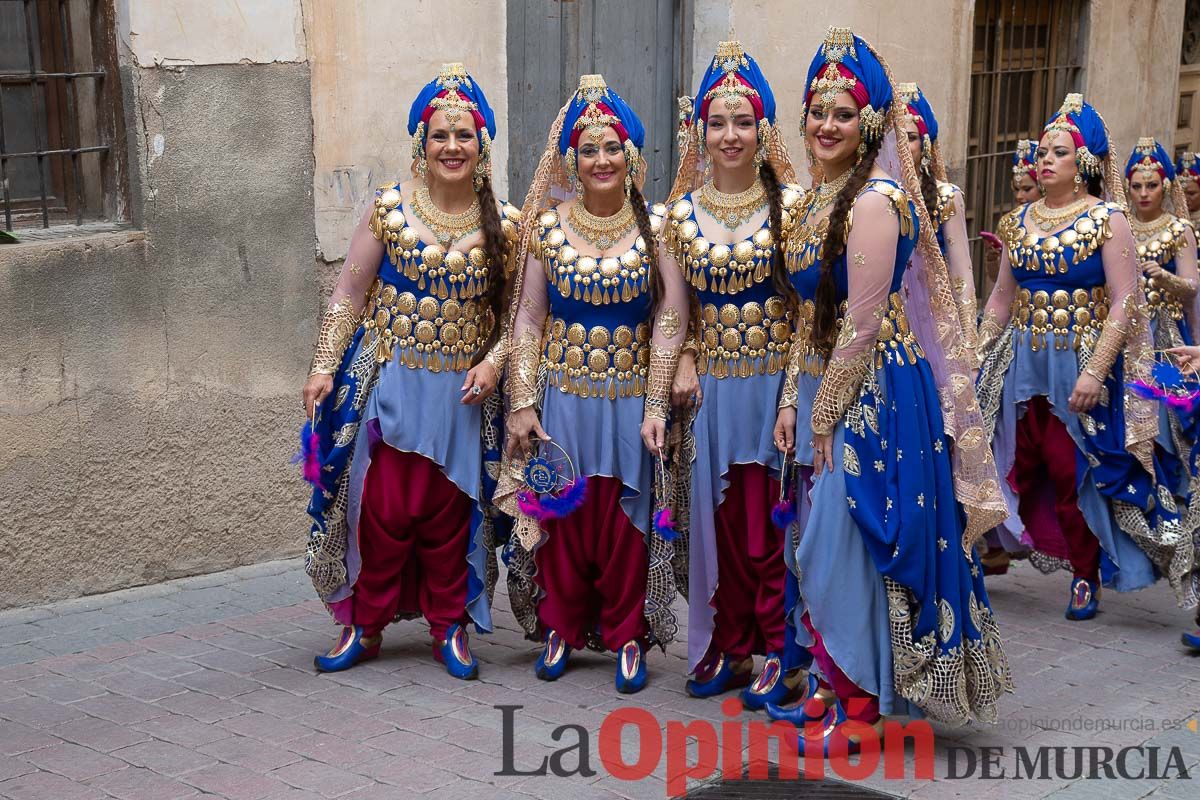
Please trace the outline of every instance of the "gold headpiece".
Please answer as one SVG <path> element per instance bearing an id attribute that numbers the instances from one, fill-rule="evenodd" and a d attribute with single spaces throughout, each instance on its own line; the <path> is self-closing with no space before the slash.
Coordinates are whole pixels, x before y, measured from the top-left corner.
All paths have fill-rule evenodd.
<path id="1" fill-rule="evenodd" d="M 824 56 L 827 61 L 835 63 L 840 63 L 848 52 L 852 57 L 858 58 L 854 42 L 854 36 L 852 28 L 829 26 L 823 45 Z"/>
<path id="2" fill-rule="evenodd" d="M 1199 163 L 1197 153 L 1184 151 L 1180 156 L 1179 161 L 1180 168 L 1177 172 L 1177 176 L 1180 181 L 1188 182 L 1197 180 L 1196 176 L 1191 172 L 1197 169 Z"/>
<path id="3" fill-rule="evenodd" d="M 1140 137 L 1137 142 L 1135 149 L 1139 151 L 1152 152 L 1154 151 L 1157 144 L 1155 137 Z"/>
<path id="4" fill-rule="evenodd" d="M 1012 168 L 1013 175 L 1021 175 L 1027 172 L 1029 168 L 1027 162 L 1036 150 L 1037 142 L 1033 140 L 1023 139 L 1018 141 L 1016 148 L 1017 161 Z"/>
<path id="5" fill-rule="evenodd" d="M 601 109 L 598 105 L 608 89 L 603 76 L 598 74 L 581 75 L 576 97 L 587 104 L 574 125 L 574 129 L 584 129 L 594 142 L 599 142 L 603 135 L 604 129 L 620 122 L 618 117 Z"/>
<path id="6" fill-rule="evenodd" d="M 901 101 L 907 105 L 913 103 L 919 93 L 919 89 L 916 83 L 910 82 L 897 84 L 897 93 Z"/>
<path id="7" fill-rule="evenodd" d="M 460 86 L 471 86 L 470 79 L 463 64 L 456 62 L 444 63 L 436 80 L 436 84 L 447 91 L 446 96 L 433 98 L 429 103 L 433 108 L 445 111 L 447 119 L 451 126 L 457 125 L 463 111 L 476 111 L 479 107 L 474 103 L 469 101 L 458 91 Z"/>
<path id="8" fill-rule="evenodd" d="M 445 89 L 457 89 L 459 85 L 464 85 L 471 88 L 471 81 L 464 65 L 459 62 L 444 63 L 436 80 L 438 86 Z"/>
<path id="9" fill-rule="evenodd" d="M 740 41 L 732 40 L 719 43 L 713 61 L 713 67 L 722 70 L 725 74 L 721 81 L 717 82 L 704 96 L 703 100 L 710 100 L 719 97 L 724 99 L 727 110 L 732 111 L 737 105 L 739 98 L 760 95 L 757 91 L 738 78 L 737 73 L 740 68 L 750 66 Z"/>

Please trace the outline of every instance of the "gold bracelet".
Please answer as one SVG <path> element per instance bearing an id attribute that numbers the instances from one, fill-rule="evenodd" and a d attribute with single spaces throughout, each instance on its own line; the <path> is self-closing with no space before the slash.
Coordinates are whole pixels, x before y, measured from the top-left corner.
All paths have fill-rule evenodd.
<path id="1" fill-rule="evenodd" d="M 1105 382 L 1114 364 L 1123 351 L 1129 327 L 1127 323 L 1118 322 L 1110 318 L 1103 323 L 1102 330 L 1084 371 L 1101 382 Z"/>
<path id="2" fill-rule="evenodd" d="M 334 375 L 340 366 L 342 357 L 360 323 L 359 315 L 354 309 L 350 296 L 346 294 L 341 301 L 335 302 L 327 307 L 322 318 L 317 346 L 310 369 L 310 376 L 318 374 L 327 375 Z"/>
<path id="3" fill-rule="evenodd" d="M 537 378 L 541 354 L 540 335 L 534 329 L 527 329 L 512 345 L 509 353 L 512 367 L 508 377 L 508 388 L 511 412 L 535 406 L 537 398 Z"/>
<path id="4" fill-rule="evenodd" d="M 644 417 L 650 419 L 667 420 L 670 408 L 670 392 L 681 350 L 679 345 L 667 347 L 652 344 L 646 391 Z"/>

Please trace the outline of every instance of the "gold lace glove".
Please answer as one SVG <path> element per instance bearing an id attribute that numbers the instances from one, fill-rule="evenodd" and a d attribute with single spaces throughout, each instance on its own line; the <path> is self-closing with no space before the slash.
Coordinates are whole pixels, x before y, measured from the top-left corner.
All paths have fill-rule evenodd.
<path id="1" fill-rule="evenodd" d="M 968 358 L 974 363 L 979 363 L 980 346 L 977 327 L 978 311 L 976 298 L 972 295 L 960 295 L 958 306 L 959 316 L 963 339 L 963 345 L 968 351 Z"/>
<path id="2" fill-rule="evenodd" d="M 1197 287 L 1195 281 L 1184 279 L 1164 269 L 1161 273 L 1150 280 L 1151 283 L 1160 288 L 1164 289 L 1177 300 L 1187 302 L 1197 294 Z"/>
<path id="3" fill-rule="evenodd" d="M 670 392 L 681 350 L 681 346 L 664 347 L 652 344 L 643 418 L 650 419 L 667 420 L 670 408 Z"/>
<path id="4" fill-rule="evenodd" d="M 869 370 L 874 348 L 847 359 L 835 354 L 828 363 L 814 399 L 811 422 L 811 427 L 813 435 L 825 435 L 830 434 L 858 395 L 861 385 Z"/>
<path id="5" fill-rule="evenodd" d="M 999 323 L 997 314 L 994 309 L 989 309 L 984 312 L 983 318 L 979 325 L 975 348 L 980 364 L 984 360 L 1003 331 Z"/>
<path id="6" fill-rule="evenodd" d="M 782 390 L 778 405 L 778 409 L 798 407 L 798 376 L 800 372 L 800 363 L 802 355 L 806 348 L 801 345 L 797 334 L 793 334 L 788 351 Z"/>
<path id="7" fill-rule="evenodd" d="M 350 296 L 346 295 L 339 301 L 327 307 L 322 318 L 317 346 L 312 362 L 309 375 L 332 375 L 337 372 L 343 356 L 359 325 L 360 318 L 353 305 Z"/>
<path id="8" fill-rule="evenodd" d="M 512 347 L 506 315 L 505 321 L 495 343 L 482 360 L 494 366 L 498 377 L 503 375 Z"/>
<path id="9" fill-rule="evenodd" d="M 1130 324 L 1109 319 L 1104 322 L 1101 333 L 1093 350 L 1091 357 L 1083 371 L 1102 383 L 1106 381 L 1113 365 L 1123 351 Z"/>
<path id="10" fill-rule="evenodd" d="M 508 377 L 508 388 L 511 412 L 535 406 L 537 396 L 537 378 L 541 354 L 540 337 L 536 331 L 530 329 L 525 331 L 511 347 L 509 354 L 512 368 Z"/>

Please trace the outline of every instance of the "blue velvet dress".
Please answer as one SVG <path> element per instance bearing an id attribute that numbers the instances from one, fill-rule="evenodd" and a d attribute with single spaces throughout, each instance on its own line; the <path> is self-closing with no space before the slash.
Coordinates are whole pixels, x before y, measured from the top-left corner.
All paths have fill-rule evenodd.
<path id="1" fill-rule="evenodd" d="M 854 203 L 873 192 L 884 195 L 901 228 L 890 257 L 890 282 L 885 301 L 857 321 L 865 336 L 870 316 L 880 325 L 873 344 L 862 356 L 861 371 L 846 387 L 846 407 L 833 429 L 833 471 L 817 475 L 800 509 L 801 538 L 793 554 L 801 596 L 794 613 L 800 644 L 813 644 L 800 618 L 806 613 L 835 665 L 861 689 L 878 698 L 880 713 L 922 715 L 956 725 L 969 719 L 994 719 L 997 696 L 1011 687 L 1008 665 L 986 594 L 978 556 L 963 547 L 964 518 L 954 492 L 949 439 L 944 432 L 937 387 L 928 362 L 907 324 L 901 278 L 917 241 L 917 217 L 909 197 L 892 180 L 870 179 Z M 808 340 L 828 220 L 810 226 L 806 210 L 789 257 L 789 270 L 802 305 L 789 375 L 796 375 L 796 462 L 812 467 L 809 421 L 834 415 L 822 409 L 837 393 L 820 392 L 829 366 Z M 849 280 L 848 254 L 856 246 L 852 228 L 846 250 L 833 267 L 839 302 L 839 348 L 855 336 L 848 312 Z M 860 251 L 853 253 L 857 266 L 867 261 Z M 852 224 L 864 225 L 862 217 L 852 215 Z"/>

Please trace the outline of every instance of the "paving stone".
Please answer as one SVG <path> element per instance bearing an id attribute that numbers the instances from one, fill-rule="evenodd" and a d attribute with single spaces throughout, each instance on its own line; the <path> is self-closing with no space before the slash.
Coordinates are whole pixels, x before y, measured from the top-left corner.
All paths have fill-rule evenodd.
<path id="1" fill-rule="evenodd" d="M 318 732 L 289 742 L 284 747 L 309 759 L 344 768 L 350 768 L 357 764 L 376 759 L 383 755 L 383 751 L 362 743 L 353 742 L 344 738 Z"/>
<path id="2" fill-rule="evenodd" d="M 294 787 L 314 792 L 326 798 L 339 797 L 370 784 L 372 779 L 363 775 L 350 772 L 313 761 L 303 761 L 273 771 L 270 775 Z"/>
<path id="3" fill-rule="evenodd" d="M 228 731 L 211 724 L 200 722 L 189 717 L 177 714 L 170 714 L 133 724 L 133 728 L 155 738 L 189 748 L 194 748 L 220 740 L 231 735 Z"/>
<path id="4" fill-rule="evenodd" d="M 62 776 L 42 771 L 38 771 L 0 782 L 0 795 L 13 800 L 102 800 L 106 796 L 96 789 Z"/>
<path id="5" fill-rule="evenodd" d="M 129 725 L 119 725 L 104 719 L 88 716 L 63 723 L 47 730 L 47 734 L 104 753 L 149 740 L 149 736 Z"/>
<path id="6" fill-rule="evenodd" d="M 126 767 L 125 762 L 88 748 L 68 743 L 61 743 L 33 751 L 21 757 L 43 770 L 57 774 L 75 781 L 83 781 Z"/>
<path id="7" fill-rule="evenodd" d="M 37 768 L 30 763 L 29 761 L 9 756 L 0 756 L 0 781 L 34 772 Z"/>
<path id="8" fill-rule="evenodd" d="M 35 728 L 48 728 L 66 721 L 84 716 L 83 711 L 76 707 L 61 704 L 42 697 L 24 697 L 7 701 L 0 706 L 0 717 Z M 96 698 L 85 702 L 92 702 L 103 698 Z"/>
<path id="9" fill-rule="evenodd" d="M 130 724 L 139 722 L 169 713 L 167 709 L 130 698 L 117 695 L 107 695 L 99 697 L 92 698 L 73 704 L 72 708 L 96 717 L 120 724 Z"/>
<path id="10" fill-rule="evenodd" d="M 230 700 L 222 699 L 200 692 L 193 691 L 162 699 L 156 705 L 168 712 L 182 714 L 205 723 L 213 723 L 245 713 L 245 707 L 236 704 Z"/>
<path id="11" fill-rule="evenodd" d="M 201 752 L 211 756 L 223 762 L 244 767 L 254 772 L 264 774 L 283 766 L 302 760 L 303 756 L 295 752 L 286 749 L 281 745 L 269 744 L 246 736 L 235 735 L 197 748 Z"/>
<path id="12" fill-rule="evenodd" d="M 185 687 L 221 698 L 226 699 L 251 692 L 260 688 L 260 684 L 229 673 L 210 669 L 202 669 L 176 678 L 175 682 Z"/>
<path id="13" fill-rule="evenodd" d="M 264 742 L 280 743 L 298 739 L 313 732 L 312 728 L 259 712 L 252 711 L 239 716 L 223 720 L 218 723 L 223 729 Z"/>
<path id="14" fill-rule="evenodd" d="M 173 682 L 156 678 L 143 674 L 127 672 L 99 678 L 96 683 L 112 692 L 118 694 L 149 702 L 154 702 L 187 691 L 185 687 Z"/>
<path id="15" fill-rule="evenodd" d="M 107 774 L 91 781 L 89 785 L 103 791 L 119 800 L 181 800 L 199 795 L 198 791 L 193 787 L 147 769 L 135 767 L 129 767 L 120 771 Z"/>
<path id="16" fill-rule="evenodd" d="M 138 767 L 143 767 L 163 775 L 177 777 L 191 771 L 216 763 L 214 759 L 202 753 L 164 741 L 150 741 L 113 751 L 112 755 Z"/>
<path id="17" fill-rule="evenodd" d="M 288 789 L 288 785 L 275 778 L 256 773 L 239 766 L 218 763 L 189 773 L 182 778 L 183 782 L 209 793 L 242 800 L 258 800 Z"/>

